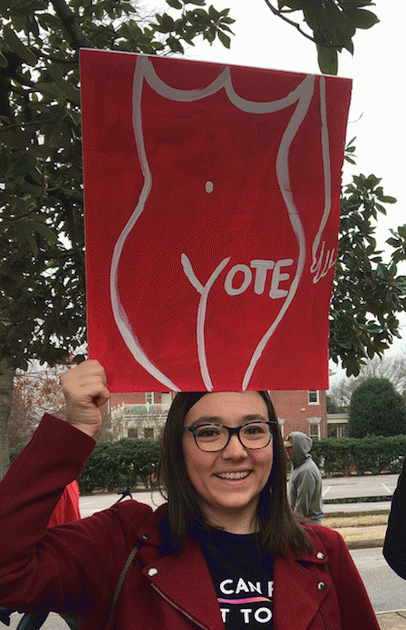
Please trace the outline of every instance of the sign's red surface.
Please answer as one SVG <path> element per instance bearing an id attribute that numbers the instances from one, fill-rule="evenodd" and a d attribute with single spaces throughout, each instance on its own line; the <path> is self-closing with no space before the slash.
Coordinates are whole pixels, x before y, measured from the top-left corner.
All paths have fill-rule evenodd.
<path id="1" fill-rule="evenodd" d="M 95 50 L 81 50 L 81 67 L 86 233 L 88 329 L 89 357 L 99 359 L 106 369 L 111 391 L 328 389 L 328 317 L 338 238 L 341 172 L 352 81 L 346 79 Z"/>

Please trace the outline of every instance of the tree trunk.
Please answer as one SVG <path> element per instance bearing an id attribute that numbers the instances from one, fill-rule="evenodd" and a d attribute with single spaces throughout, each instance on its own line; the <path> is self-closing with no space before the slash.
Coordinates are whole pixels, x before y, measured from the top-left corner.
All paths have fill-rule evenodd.
<path id="1" fill-rule="evenodd" d="M 13 389 L 13 382 L 15 370 L 4 358 L 0 362 L 0 479 L 3 478 L 10 464 L 9 455 L 9 445 L 8 424 L 10 413 Z"/>

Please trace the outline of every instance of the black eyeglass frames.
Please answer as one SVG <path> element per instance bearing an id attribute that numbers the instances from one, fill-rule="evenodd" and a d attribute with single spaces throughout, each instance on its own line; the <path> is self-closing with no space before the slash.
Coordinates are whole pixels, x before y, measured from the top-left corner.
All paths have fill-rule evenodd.
<path id="1" fill-rule="evenodd" d="M 200 450 L 208 452 L 214 452 L 222 450 L 230 443 L 231 436 L 235 434 L 244 448 L 251 450 L 261 449 L 266 447 L 272 439 L 274 428 L 277 423 L 268 421 L 256 421 L 247 423 L 237 427 L 229 427 L 215 423 L 204 423 L 184 428 L 184 431 L 188 431 L 192 433 L 196 444 Z"/>

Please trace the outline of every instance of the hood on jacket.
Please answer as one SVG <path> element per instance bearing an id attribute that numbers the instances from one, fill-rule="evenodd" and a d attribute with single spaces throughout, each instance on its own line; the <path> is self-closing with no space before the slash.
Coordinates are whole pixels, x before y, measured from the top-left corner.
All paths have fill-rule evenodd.
<path id="1" fill-rule="evenodd" d="M 291 432 L 292 440 L 292 463 L 295 469 L 296 468 L 301 465 L 304 461 L 310 457 L 310 453 L 312 446 L 312 439 L 304 433 L 297 431 Z"/>

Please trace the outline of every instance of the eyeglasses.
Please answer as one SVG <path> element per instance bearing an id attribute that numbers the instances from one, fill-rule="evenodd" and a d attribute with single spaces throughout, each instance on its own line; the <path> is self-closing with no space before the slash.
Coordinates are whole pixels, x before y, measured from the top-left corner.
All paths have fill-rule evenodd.
<path id="1" fill-rule="evenodd" d="M 236 434 L 242 446 L 247 449 L 251 450 L 255 450 L 264 448 L 268 445 L 272 438 L 275 425 L 275 422 L 261 421 L 247 423 L 238 427 L 228 427 L 220 424 L 206 423 L 184 428 L 184 431 L 188 431 L 192 433 L 194 437 L 196 445 L 200 450 L 208 452 L 214 452 L 222 450 L 227 446 L 230 441 L 232 435 Z"/>

